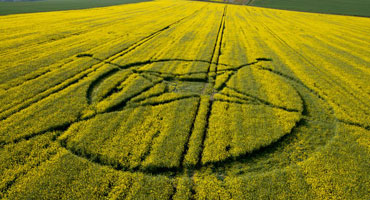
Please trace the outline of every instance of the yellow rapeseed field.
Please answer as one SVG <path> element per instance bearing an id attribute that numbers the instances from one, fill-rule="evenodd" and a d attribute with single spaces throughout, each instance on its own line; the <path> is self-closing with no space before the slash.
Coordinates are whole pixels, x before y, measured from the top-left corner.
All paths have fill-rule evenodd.
<path id="1" fill-rule="evenodd" d="M 9 199 L 370 199 L 370 18 L 305 13 L 226 4 L 176 0 L 164 0 L 92 9 L 0 16 L 0 198 Z"/>

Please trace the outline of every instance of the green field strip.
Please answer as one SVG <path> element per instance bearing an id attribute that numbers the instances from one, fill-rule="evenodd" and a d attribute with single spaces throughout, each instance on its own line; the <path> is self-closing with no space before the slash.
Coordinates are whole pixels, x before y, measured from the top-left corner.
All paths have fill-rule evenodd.
<path id="1" fill-rule="evenodd" d="M 3 35 L 6 36 L 1 38 L 4 40 L 11 40 L 23 38 L 22 39 L 23 42 L 27 42 L 28 44 L 32 43 L 37 42 L 37 44 L 43 44 L 49 42 L 53 42 L 60 37 L 63 39 L 76 35 L 80 35 L 81 33 L 92 32 L 90 31 L 96 32 L 98 28 L 98 30 L 106 27 L 113 24 L 119 24 L 119 21 L 124 20 L 130 19 L 134 19 L 142 15 L 146 15 L 158 12 L 158 7 L 152 5 L 150 6 L 143 7 L 139 9 L 135 9 L 125 12 L 126 16 L 122 16 L 120 12 L 116 11 L 113 13 L 106 14 L 108 13 L 98 14 L 96 12 L 94 16 L 84 17 L 75 17 L 73 20 L 72 27 L 68 27 L 69 31 L 61 36 L 59 36 L 59 31 L 54 33 L 46 32 L 40 34 L 47 34 L 41 38 L 39 37 L 40 41 L 35 38 L 30 38 L 31 40 L 24 41 L 24 36 L 33 36 L 37 33 L 33 30 L 29 33 L 25 33 L 18 35 L 5 37 L 9 35 Z M 160 10 L 165 11 L 170 10 L 174 8 L 180 8 L 180 5 L 170 5 L 172 6 L 161 7 Z M 89 29 L 83 31 L 78 27 L 81 27 L 81 23 L 89 28 Z M 61 23 L 62 19 L 54 23 Z M 11 30 L 15 29 L 15 26 L 8 29 Z M 32 25 L 23 25 L 23 27 L 27 27 Z M 0 50 L 5 50 L 4 45 Z M 137 13 L 143 13 L 138 16 Z M 58 37 L 56 38 L 52 36 Z M 48 39 L 52 38 L 52 40 Z"/>
<path id="2" fill-rule="evenodd" d="M 146 2 L 150 2 L 146 0 L 118 0 L 120 1 L 110 0 L 102 2 L 97 0 L 90 1 L 84 0 L 77 2 L 70 0 L 47 0 L 45 1 L 28 1 L 14 2 L 10 1 L 0 2 L 2 7 L 0 10 L 0 15 L 28 14 L 29 13 L 37 13 L 61 11 L 67 11 L 72 12 L 75 10 L 96 9 L 97 10 L 101 9 L 105 7 L 116 6 L 127 4 L 132 4 Z M 146 7 L 142 6 L 147 9 L 151 8 L 147 6 Z M 151 5 L 150 3 L 147 4 Z"/>
<path id="3" fill-rule="evenodd" d="M 202 1 L 215 3 L 228 4 L 244 5 L 253 6 L 264 8 L 283 10 L 297 11 L 301 12 L 326 14 L 350 16 L 369 17 L 369 10 L 367 9 L 370 5 L 368 1 L 364 0 L 360 0 L 355 2 L 351 2 L 339 0 L 330 0 L 323 2 L 315 0 L 311 1 L 304 0 L 299 2 L 292 0 L 281 0 L 277 1 L 269 0 L 228 0 L 224 1 L 220 0 L 197 0 Z"/>

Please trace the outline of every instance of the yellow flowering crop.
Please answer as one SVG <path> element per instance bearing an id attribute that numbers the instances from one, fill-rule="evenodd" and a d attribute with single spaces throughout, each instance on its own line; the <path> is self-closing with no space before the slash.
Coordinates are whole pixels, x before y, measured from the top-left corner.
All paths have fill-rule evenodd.
<path id="1" fill-rule="evenodd" d="M 0 16 L 0 198 L 9 199 L 370 199 L 370 83 L 370 18 L 305 13 L 227 4 L 176 0 L 164 0 L 91 9 Z"/>

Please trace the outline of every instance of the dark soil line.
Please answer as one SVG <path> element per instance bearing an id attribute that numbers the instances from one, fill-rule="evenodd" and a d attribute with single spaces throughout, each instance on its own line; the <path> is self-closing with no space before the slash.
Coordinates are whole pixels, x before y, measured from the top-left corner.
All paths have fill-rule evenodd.
<path id="1" fill-rule="evenodd" d="M 124 107 L 126 108 L 135 108 L 149 106 L 155 106 L 167 104 L 176 101 L 182 100 L 190 98 L 196 98 L 200 97 L 199 95 L 195 94 L 193 95 L 188 95 L 180 97 L 178 97 L 171 99 L 164 100 L 157 102 L 152 102 L 144 103 L 140 104 L 140 103 L 128 105 Z M 160 96 L 159 94 L 158 96 Z"/>
<path id="2" fill-rule="evenodd" d="M 148 81 L 153 83 L 154 82 L 153 79 L 152 79 L 147 75 L 143 73 L 139 73 L 139 76 L 147 80 L 148 80 Z"/>
<path id="3" fill-rule="evenodd" d="M 259 155 L 264 153 L 265 152 L 270 152 L 277 148 L 282 144 L 280 143 L 292 141 L 291 138 L 296 137 L 294 136 L 298 133 L 298 129 L 303 126 L 307 126 L 304 118 L 303 117 L 298 121 L 296 122 L 294 126 L 289 133 L 286 134 L 282 137 L 265 146 L 262 146 L 259 148 L 250 152 L 247 152 L 238 156 L 234 157 L 230 157 L 222 161 L 210 162 L 206 163 L 205 166 L 211 166 L 218 167 L 226 165 L 236 161 L 247 159 L 254 155 Z M 307 110 L 307 109 L 304 103 L 303 108 L 304 106 L 303 110 Z M 302 111 L 302 116 L 305 116 Z M 300 94 L 298 91 L 296 92 Z M 304 102 L 303 97 L 302 99 Z M 302 97 L 301 95 L 299 96 Z"/>
<path id="4" fill-rule="evenodd" d="M 336 121 L 349 125 L 354 126 L 356 126 L 367 130 L 370 131 L 370 125 L 365 125 L 360 123 L 344 120 L 340 119 L 336 119 Z"/>
<path id="5" fill-rule="evenodd" d="M 212 63 L 212 62 L 216 53 L 216 49 L 218 45 L 219 47 L 218 54 L 216 60 L 216 69 L 219 61 L 219 57 L 221 52 L 222 43 L 222 40 L 224 32 L 223 32 L 225 27 L 224 22 L 225 24 L 225 19 L 227 8 L 227 6 L 225 6 L 224 9 L 223 14 L 221 18 L 220 24 L 218 32 L 214 46 L 213 52 L 210 61 Z M 206 122 L 204 131 L 201 143 L 201 150 L 199 153 L 198 164 L 197 162 L 196 167 L 202 166 L 201 165 L 201 163 L 204 146 L 205 140 L 206 139 L 209 127 L 209 121 L 211 113 L 213 102 L 213 97 L 214 93 L 210 96 L 210 100 L 207 112 L 206 118 Z M 208 81 L 210 78 L 209 73 L 212 64 L 211 64 L 210 64 L 207 71 L 208 77 Z M 214 87 L 214 83 L 213 82 L 212 87 Z M 220 41 L 219 39 L 220 37 Z"/>
<path id="6" fill-rule="evenodd" d="M 118 57 L 116 56 L 120 57 L 134 50 L 140 46 L 144 44 L 152 39 L 164 31 L 179 23 L 187 18 L 188 18 L 198 12 L 200 11 L 198 10 L 196 10 L 196 11 L 189 15 L 180 19 L 148 35 L 142 38 L 136 42 L 129 46 L 112 55 L 111 55 L 107 58 L 93 58 L 95 59 L 103 61 L 103 60 L 106 61 L 110 62 L 109 59 L 111 58 Z M 86 53 L 82 53 L 82 54 L 77 55 L 77 57 L 82 57 L 87 56 L 92 57 L 91 54 Z M 114 65 L 116 65 L 113 63 L 109 63 Z"/>
<path id="7" fill-rule="evenodd" d="M 166 93 L 166 88 L 165 90 L 155 94 L 150 95 L 144 98 L 145 97 L 141 98 L 140 98 L 136 100 L 132 100 L 131 99 L 130 104 L 127 105 L 127 107 L 130 107 L 130 105 L 135 105 L 135 103 L 139 103 L 146 100 L 147 99 L 153 98 L 154 97 L 158 97 Z"/>
<path id="8" fill-rule="evenodd" d="M 326 101 L 326 99 L 319 94 L 319 93 L 307 86 L 300 80 L 290 76 L 282 73 L 278 71 L 268 68 L 260 66 L 257 67 L 262 70 L 268 71 L 284 78 L 294 82 L 304 87 L 320 99 Z"/>
<path id="9" fill-rule="evenodd" d="M 185 156 L 187 153 L 189 149 L 189 144 L 191 136 L 194 130 L 196 119 L 198 115 L 199 110 L 201 102 L 201 97 L 200 99 L 199 97 L 198 102 L 195 113 L 193 117 L 193 119 L 189 133 L 185 143 L 184 150 L 180 158 L 180 168 L 183 168 Z"/>
<path id="10" fill-rule="evenodd" d="M 249 63 L 241 65 L 235 68 L 223 69 L 217 71 L 225 73 L 232 70 L 232 73 L 228 75 L 228 77 L 220 86 L 217 90 L 220 91 L 226 87 L 227 85 L 227 84 L 236 73 L 237 72 L 242 68 L 248 66 L 257 64 L 262 61 L 272 61 L 272 59 L 268 58 L 257 58 L 256 61 Z"/>
<path id="11" fill-rule="evenodd" d="M 86 77 L 91 73 L 95 71 L 95 70 L 86 73 L 86 71 L 88 71 L 92 69 L 92 65 L 91 67 L 87 69 L 82 72 L 76 74 L 72 77 L 58 84 L 53 87 L 43 91 L 35 96 L 31 97 L 32 98 L 27 99 L 20 103 L 2 112 L 1 114 L 5 114 L 0 117 L 0 121 L 7 119 L 9 117 L 14 114 L 19 112 L 40 101 L 48 97 L 65 89 L 77 83 Z M 32 100 L 30 100 L 34 97 L 37 97 L 38 96 L 42 96 L 36 99 Z M 64 86 L 60 87 L 60 86 L 64 84 L 66 84 Z M 44 94 L 42 94 L 46 92 L 48 93 Z"/>
<path id="12" fill-rule="evenodd" d="M 201 146 L 199 154 L 198 162 L 195 167 L 198 168 L 203 164 L 201 164 L 202 160 L 202 156 L 205 145 L 205 142 L 207 135 L 209 127 L 209 121 L 211 114 L 212 106 L 214 101 L 212 98 L 209 103 L 209 104 L 206 117 L 206 122 L 204 131 L 201 143 Z"/>
<path id="13" fill-rule="evenodd" d="M 142 155 L 140 159 L 141 161 L 140 167 L 141 165 L 142 167 L 142 164 L 150 154 L 152 152 L 153 148 L 152 149 L 153 143 L 153 141 L 157 138 L 158 138 L 161 132 L 159 130 L 154 134 L 153 135 L 149 144 L 148 143 L 148 148 L 146 152 Z M 136 170 L 140 168 L 138 167 L 137 167 Z"/>
<path id="14" fill-rule="evenodd" d="M 230 74 L 229 74 L 227 78 L 220 86 L 221 87 L 216 88 L 218 92 L 219 90 L 219 92 L 222 91 L 227 85 L 227 84 L 235 74 L 235 72 L 234 72 Z"/>
<path id="15" fill-rule="evenodd" d="M 115 68 L 111 70 L 108 70 L 110 71 L 104 73 L 98 77 L 98 78 L 93 81 L 92 82 L 89 86 L 86 93 L 86 97 L 88 104 L 91 104 L 92 102 L 92 95 L 94 90 L 105 80 L 115 73 L 119 71 L 119 69 Z"/>
<path id="16" fill-rule="evenodd" d="M 147 70 L 141 71 L 139 71 L 133 70 L 133 72 L 142 76 L 146 76 L 143 74 L 151 74 L 149 75 L 155 76 L 159 78 L 162 78 L 166 81 L 176 81 L 191 82 L 206 83 L 209 81 L 205 78 L 197 77 L 182 77 L 183 75 L 168 73 L 167 72 L 165 73 L 154 71 Z M 192 74 L 205 74 L 205 72 L 196 72 Z M 186 75 L 185 73 L 184 75 Z"/>
<path id="17" fill-rule="evenodd" d="M 217 35 L 215 41 L 215 43 L 213 49 L 212 55 L 209 62 L 210 64 L 207 71 L 207 74 L 209 74 L 212 63 L 213 65 L 213 60 L 216 53 L 217 45 L 219 43 L 219 39 L 217 38 L 219 38 L 222 31 L 223 25 L 223 23 L 225 15 L 226 5 L 224 8 L 223 14 L 221 18 L 220 24 Z M 216 62 L 215 64 L 217 64 Z"/>
<path id="18" fill-rule="evenodd" d="M 180 74 L 168 72 L 163 72 L 151 70 L 138 70 L 137 73 L 143 73 L 156 74 L 158 76 L 165 75 L 177 77 L 186 75 L 201 74 L 206 74 L 206 72 L 191 72 Z"/>
<path id="19" fill-rule="evenodd" d="M 74 61 L 74 59 L 71 59 L 66 62 L 53 69 L 48 69 L 43 72 L 39 74 L 36 74 L 32 77 L 27 78 L 23 80 L 22 81 L 22 82 L 16 84 L 8 88 L 4 88 L 5 91 L 8 91 L 9 90 L 23 85 L 30 81 L 34 80 L 42 76 L 49 74 L 49 73 L 61 68 L 66 65 Z M 46 69 L 49 66 L 45 66 Z"/>
<path id="20" fill-rule="evenodd" d="M 296 87 L 295 89 L 300 99 L 302 104 L 302 108 L 301 115 L 305 117 L 305 118 L 309 118 L 311 116 L 307 108 L 307 105 L 306 100 L 305 100 L 300 92 L 299 93 Z M 306 87 L 305 89 L 307 89 Z"/>
<path id="21" fill-rule="evenodd" d="M 142 90 L 135 93 L 130 96 L 126 99 L 119 103 L 108 108 L 106 111 L 105 111 L 101 113 L 106 113 L 118 111 L 121 111 L 132 98 L 136 97 L 145 92 L 149 90 L 156 85 L 163 81 L 159 81 L 159 82 L 148 86 L 143 88 Z"/>
<path id="22" fill-rule="evenodd" d="M 180 174 L 185 172 L 185 170 L 196 170 L 201 168 L 205 166 L 217 167 L 221 167 L 230 164 L 234 162 L 243 162 L 244 160 L 248 160 L 253 158 L 258 157 L 267 153 L 275 151 L 283 145 L 290 144 L 299 132 L 301 127 L 308 126 L 304 117 L 307 115 L 302 112 L 303 117 L 298 121 L 296 123 L 289 133 L 285 134 L 284 136 L 269 144 L 265 146 L 260 147 L 260 148 L 235 157 L 232 157 L 222 161 L 205 163 L 205 164 L 198 163 L 197 165 L 192 168 L 186 168 L 182 166 L 180 167 L 174 167 L 170 168 L 166 167 L 154 167 L 142 169 L 126 169 L 122 166 L 115 164 L 113 165 L 109 163 L 105 163 L 102 159 L 97 159 L 91 161 L 95 162 L 99 161 L 97 164 L 111 167 L 117 170 L 121 170 L 133 172 L 140 172 L 155 175 L 166 174 L 171 173 L 175 174 Z M 85 156 L 79 155 L 83 158 L 90 160 L 90 162 L 92 157 L 96 157 L 96 155 L 91 155 L 91 158 L 83 157 Z M 303 110 L 308 110 L 303 103 Z M 207 115 L 210 115 L 210 109 L 208 109 Z M 73 153 L 78 156 L 78 152 Z M 204 138 L 203 141 L 203 145 L 204 145 Z M 301 93 L 297 91 L 299 94 Z"/>
<path id="23" fill-rule="evenodd" d="M 282 143 L 287 142 L 288 144 L 290 140 L 295 137 L 295 136 L 298 132 L 299 128 L 306 125 L 305 119 L 301 118 L 300 120 L 296 122 L 295 126 L 291 129 L 291 131 L 278 139 L 267 145 L 261 147 L 250 152 L 246 152 L 246 153 L 238 155 L 238 156 L 226 158 L 225 160 L 213 162 L 208 162 L 203 165 L 204 167 L 211 166 L 216 168 L 221 167 L 230 164 L 234 162 L 239 162 L 246 159 L 250 159 L 254 156 L 257 156 L 263 154 L 267 152 L 271 152 L 275 150 L 280 147 Z"/>
<path id="24" fill-rule="evenodd" d="M 234 68 L 221 69 L 217 71 L 222 72 L 232 71 L 236 72 L 240 70 L 242 68 L 248 66 L 257 64 L 261 62 L 269 62 L 273 60 L 269 58 L 257 58 L 256 61 L 255 61 L 248 63 L 240 65 Z"/>
<path id="25" fill-rule="evenodd" d="M 121 65 L 115 64 L 114 65 L 120 68 L 121 69 L 128 69 L 134 67 L 150 64 L 154 63 L 167 62 L 174 62 L 178 61 L 185 62 L 201 62 L 218 65 L 220 63 L 216 62 L 212 63 L 213 62 L 202 60 L 197 60 L 177 59 L 160 59 L 156 60 L 149 60 L 131 63 L 125 65 Z M 104 80 L 119 70 L 115 69 L 114 69 L 109 72 L 105 73 L 92 82 L 87 91 L 87 98 L 90 105 L 91 103 L 91 95 L 93 91 L 97 86 L 100 82 L 104 81 Z M 155 74 L 163 78 L 163 75 L 168 75 L 177 77 L 179 76 L 195 74 L 200 74 L 205 73 L 207 72 L 193 72 L 181 74 L 176 74 L 168 72 L 163 72 L 147 70 L 134 70 L 134 73 L 139 73 L 139 74 L 147 72 L 150 73 Z M 222 71 L 236 71 L 243 67 L 255 64 L 261 61 L 267 61 L 263 58 L 258 58 L 257 61 L 250 63 L 242 65 L 236 68 L 224 70 L 219 70 Z M 201 79 L 203 78 L 181 78 L 181 77 L 177 80 L 192 82 L 206 82 L 208 81 Z M 93 57 L 93 55 L 89 54 L 84 54 L 80 56 L 88 56 L 98 60 L 102 62 L 106 62 L 104 61 Z M 165 76 L 164 78 L 171 79 L 173 78 Z M 228 80 L 230 79 L 233 74 L 231 75 L 230 75 Z M 112 63 L 109 62 L 109 64 L 113 64 Z M 224 84 L 222 88 L 225 87 Z M 223 64 L 221 65 L 225 65 L 227 64 Z"/>
<path id="26" fill-rule="evenodd" d="M 221 167 L 230 164 L 234 162 L 243 162 L 243 160 L 247 160 L 264 155 L 264 154 L 272 152 L 276 150 L 282 146 L 280 145 L 285 145 L 291 143 L 296 136 L 299 132 L 301 127 L 308 126 L 307 122 L 306 124 L 305 114 L 302 112 L 303 117 L 298 121 L 296 123 L 289 133 L 285 134 L 284 136 L 269 144 L 265 146 L 260 147 L 260 148 L 235 157 L 231 157 L 225 160 L 216 162 L 210 162 L 203 164 L 200 163 L 201 159 L 200 157 L 198 164 L 192 168 L 178 167 L 174 167 L 170 168 L 166 167 L 154 167 L 142 169 L 125 169 L 121 166 L 113 165 L 106 163 L 101 162 L 97 164 L 108 166 L 118 170 L 123 170 L 133 172 L 141 172 L 154 175 L 166 174 L 170 173 L 179 174 L 183 173 L 186 170 L 197 170 L 205 166 L 206 167 L 210 166 L 213 167 Z M 303 103 L 303 110 L 308 110 Z M 210 116 L 210 109 L 208 109 L 207 115 Z M 202 142 L 203 150 L 204 146 L 204 137 Z M 212 106 L 212 100 L 209 105 Z M 297 91 L 299 94 L 301 93 Z M 86 157 L 82 157 L 86 159 Z M 209 119 L 209 117 L 206 118 Z"/>
<path id="27" fill-rule="evenodd" d="M 26 141 L 35 137 L 38 136 L 45 134 L 48 132 L 59 131 L 65 131 L 75 122 L 71 122 L 69 123 L 65 123 L 61 125 L 51 127 L 45 130 L 39 132 L 31 133 L 32 134 L 22 136 L 14 139 L 8 142 L 4 141 L 0 141 L 0 147 L 10 144 L 14 144 L 22 141 Z"/>
<path id="28" fill-rule="evenodd" d="M 245 100 L 237 101 L 230 100 L 220 99 L 215 99 L 214 101 L 218 102 L 222 102 L 235 104 L 246 105 L 259 105 L 258 103 L 252 102 L 245 102 Z"/>
<path id="29" fill-rule="evenodd" d="M 281 106 L 275 105 L 256 96 L 251 95 L 240 91 L 232 87 L 226 86 L 227 88 L 232 90 L 244 96 L 249 97 L 256 100 L 261 103 L 265 105 L 270 107 L 280 109 L 289 112 L 298 112 L 300 111 L 296 109 L 286 108 Z M 244 99 L 239 97 L 235 95 L 229 95 L 225 94 L 223 95 L 228 96 L 240 99 L 246 101 L 249 99 Z"/>
<path id="30" fill-rule="evenodd" d="M 70 147 L 67 146 L 67 139 L 63 140 L 59 140 L 59 144 L 64 148 L 74 155 L 84 159 L 89 160 L 89 161 L 102 166 L 109 166 L 116 170 L 120 170 L 127 171 L 128 169 L 120 164 L 119 162 L 114 160 L 110 160 L 107 158 L 99 154 L 93 154 L 87 151 L 81 151 L 81 149 L 76 149 L 74 146 Z"/>
<path id="31" fill-rule="evenodd" d="M 173 191 L 169 197 L 169 200 L 173 200 L 173 198 L 177 192 L 177 188 L 175 183 L 174 180 L 171 184 L 173 188 Z"/>
<path id="32" fill-rule="evenodd" d="M 227 6 L 224 7 L 224 11 L 223 13 L 221 25 L 222 27 L 220 35 L 219 46 L 218 52 L 216 60 L 216 66 L 215 70 L 216 74 L 217 74 L 219 62 L 220 57 L 222 53 L 222 45 L 224 34 L 225 29 L 226 25 L 224 24 L 226 24 L 226 20 Z"/>

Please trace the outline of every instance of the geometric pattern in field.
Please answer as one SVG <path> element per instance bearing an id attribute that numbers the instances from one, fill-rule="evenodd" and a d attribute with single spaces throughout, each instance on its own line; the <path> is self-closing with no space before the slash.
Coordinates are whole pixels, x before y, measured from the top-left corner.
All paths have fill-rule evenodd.
<path id="1" fill-rule="evenodd" d="M 301 93 L 311 94 L 315 98 L 319 97 L 302 83 L 290 77 L 263 67 L 264 64 L 273 65 L 273 60 L 269 58 L 256 58 L 253 62 L 236 66 L 220 63 L 221 47 L 225 26 L 226 6 L 219 25 L 212 55 L 210 60 L 171 59 L 143 60 L 121 66 L 114 61 L 144 44 L 155 40 L 157 34 L 172 27 L 169 26 L 149 35 L 131 46 L 105 60 L 95 58 L 93 54 L 78 54 L 76 58 L 91 58 L 98 62 L 94 65 L 107 64 L 115 67 L 100 74 L 89 84 L 86 94 L 86 99 L 90 107 L 76 120 L 61 127 L 65 131 L 59 140 L 62 145 L 72 153 L 97 163 L 114 167 L 114 169 L 162 173 L 183 171 L 184 167 L 190 169 L 198 168 L 204 165 L 237 162 L 271 146 L 276 145 L 300 128 L 307 109 Z M 196 70 L 185 73 L 172 73 L 180 68 L 187 68 L 197 66 Z M 249 80 L 250 77 L 256 80 Z M 301 88 L 299 92 L 296 88 Z"/>
<path id="2" fill-rule="evenodd" d="M 155 35 L 169 28 L 167 27 L 150 35 L 114 56 L 105 60 L 94 58 L 94 54 L 78 54 L 78 58 L 87 57 L 95 59 L 100 63 L 107 63 L 116 67 L 105 72 L 92 81 L 88 88 L 86 97 L 91 109 L 87 111 L 87 115 L 72 123 L 60 140 L 62 145 L 73 153 L 97 163 L 114 167 L 115 169 L 156 173 L 179 172 L 188 169 L 196 169 L 209 164 L 218 165 L 222 163 L 238 162 L 274 145 L 278 145 L 286 138 L 292 135 L 304 125 L 304 117 L 308 117 L 303 94 L 316 100 L 321 97 L 301 82 L 281 73 L 262 67 L 264 63 L 273 66 L 273 60 L 269 58 L 257 58 L 253 62 L 236 66 L 220 63 L 221 47 L 225 26 L 226 6 L 220 23 L 212 55 L 210 60 L 171 59 L 143 60 L 121 66 L 114 63 L 116 59 L 144 44 L 155 39 Z M 275 98 L 270 96 L 271 101 L 258 90 L 263 88 L 255 83 L 261 83 L 267 80 L 265 93 L 275 93 Z M 172 73 L 176 68 L 194 66 L 198 69 L 185 73 Z M 324 123 L 331 128 L 335 126 L 334 122 Z M 256 80 L 250 81 L 249 76 L 252 72 Z M 315 120 L 320 116 L 310 116 Z M 168 115 L 174 111 L 175 115 Z M 327 115 L 324 111 L 321 115 Z M 202 124 L 197 127 L 196 123 Z"/>
<path id="3" fill-rule="evenodd" d="M 62 144 L 76 154 L 98 162 L 107 164 L 119 169 L 136 169 L 141 168 L 153 170 L 167 168 L 171 170 L 181 168 L 185 163 L 185 156 L 189 148 L 189 142 L 193 132 L 198 135 L 200 141 L 194 149 L 199 149 L 194 159 L 199 159 L 203 152 L 207 157 L 192 164 L 192 168 L 200 163 L 218 162 L 252 152 L 270 144 L 278 140 L 285 135 L 290 133 L 300 119 L 303 105 L 293 105 L 302 102 L 297 92 L 291 87 L 297 101 L 285 97 L 290 103 L 291 108 L 275 105 L 259 97 L 241 92 L 227 85 L 242 68 L 257 64 L 259 59 L 255 62 L 218 71 L 220 76 L 227 74 L 226 80 L 220 84 L 219 88 L 215 89 L 210 77 L 203 79 L 187 74 L 169 74 L 158 71 L 135 70 L 127 79 L 132 80 L 133 84 L 128 83 L 126 87 L 118 88 L 123 82 L 116 83 L 109 80 L 122 71 L 115 68 L 99 77 L 89 87 L 87 97 L 90 103 L 97 105 L 98 109 L 93 111 L 91 116 L 84 117 L 68 130 Z M 199 113 L 199 106 L 207 109 L 206 117 L 202 133 L 194 130 L 195 121 Z M 105 85 L 110 88 L 99 102 L 94 102 L 99 91 L 105 82 L 116 86 Z M 135 143 L 140 149 L 131 148 L 130 139 L 135 138 L 138 133 L 144 138 Z M 241 126 L 242 130 L 232 130 L 230 119 Z M 155 109 L 143 111 L 141 107 L 162 106 L 157 113 Z M 163 124 L 172 124 L 178 133 L 165 129 Z M 173 116 L 168 117 L 168 113 L 181 106 L 182 110 Z M 139 111 L 141 116 L 135 119 L 139 120 L 131 122 L 131 114 Z M 98 108 L 107 99 L 114 101 L 108 107 Z M 173 123 L 174 118 L 181 118 L 184 112 L 189 114 L 184 120 Z M 127 94 L 121 91 L 129 91 L 131 87 L 140 87 L 137 92 Z M 150 147 L 156 139 L 163 143 L 158 145 L 157 149 Z M 228 141 L 225 136 L 232 137 L 233 132 L 237 133 L 233 141 Z M 167 63 L 172 61 L 153 61 L 153 63 L 161 63 L 165 68 Z M 163 142 L 159 140 L 161 134 L 172 138 L 165 138 Z M 156 120 L 160 117 L 160 121 L 150 120 L 149 115 L 154 115 Z M 178 144 L 179 148 L 178 152 L 170 153 Z M 145 64 L 129 64 L 130 67 L 137 67 Z M 274 113 L 281 116 L 276 119 L 270 116 Z M 116 145 L 114 140 L 128 142 Z M 205 75 L 210 73 L 206 71 L 196 73 Z M 149 120 L 140 121 L 143 116 L 149 118 Z M 105 123 L 99 123 L 100 121 L 109 122 L 108 129 Z M 281 88 L 269 88 L 273 90 L 278 90 Z M 176 63 L 181 59 L 174 59 Z M 205 100 L 201 102 L 201 95 Z M 119 99 L 117 102 L 114 96 Z M 245 110 L 240 113 L 240 109 Z M 239 119 L 243 115 L 243 119 Z"/>
<path id="4" fill-rule="evenodd" d="M 120 194 L 128 198 L 139 199 L 140 194 L 152 194 L 152 190 L 162 193 L 162 185 L 170 186 L 162 194 L 171 199 L 186 188 L 191 197 L 201 199 L 225 189 L 226 185 L 230 190 L 240 186 L 237 191 L 250 187 L 246 194 L 257 192 L 254 180 L 263 180 L 266 187 L 282 181 L 291 182 L 287 174 L 296 178 L 311 176 L 307 180 L 314 188 L 318 186 L 311 182 L 316 172 L 305 166 L 322 159 L 339 137 L 347 138 L 350 132 L 343 137 L 343 126 L 368 132 L 369 108 L 366 77 L 370 72 L 366 66 L 370 60 L 364 56 L 363 42 L 347 28 L 370 40 L 356 25 L 336 25 L 337 21 L 330 16 L 324 18 L 331 34 L 321 34 L 314 25 L 320 18 L 309 21 L 309 14 L 284 14 L 291 17 L 284 18 L 270 10 L 219 4 L 205 4 L 198 2 L 186 2 L 168 3 L 153 2 L 139 5 L 137 10 L 127 8 L 127 16 L 123 16 L 120 9 L 115 13 L 108 12 L 109 17 L 98 16 L 92 20 L 92 16 L 77 18 L 76 33 L 69 31 L 47 37 L 50 41 L 41 41 L 30 36 L 29 40 L 38 44 L 30 47 L 32 51 L 9 52 L 5 50 L 18 45 L 17 35 L 7 38 L 10 42 L 1 47 L 9 56 L 7 63 L 13 64 L 11 55 L 28 55 L 31 61 L 26 69 L 22 67 L 27 60 L 14 61 L 14 66 L 9 67 L 8 75 L 0 74 L 0 143 L 2 152 L 15 152 L 2 160 L 5 177 L 0 188 L 0 195 L 22 195 L 27 191 L 37 196 L 46 183 L 48 188 L 59 188 L 54 197 L 58 198 L 60 185 L 69 187 L 67 183 L 76 183 L 81 190 L 100 192 L 85 186 L 90 184 L 83 181 L 101 177 L 105 180 L 116 180 L 105 184 L 109 194 Z M 68 50 L 46 56 L 44 61 L 38 45 L 45 44 L 50 52 L 65 41 Z M 352 36 L 345 41 L 340 39 L 344 33 Z M 139 17 L 150 20 L 146 23 L 138 21 Z M 330 39 L 345 43 L 324 42 Z M 300 22 L 307 18 L 309 26 Z M 358 143 L 366 145 L 366 141 L 358 139 Z M 21 167 L 12 171 L 14 163 Z M 316 33 L 315 37 L 306 33 L 310 31 Z M 33 56 L 32 52 L 38 52 L 40 57 Z M 330 49 L 324 55 L 321 49 Z M 157 12 L 160 4 L 163 12 Z M 195 5 L 191 10 L 185 6 Z M 96 44 L 87 42 L 96 39 Z M 358 25 L 364 23 L 358 18 Z M 83 178 L 76 181 L 74 176 Z M 276 19 L 282 24 L 274 24 Z M 343 57 L 333 56 L 342 53 Z"/>

